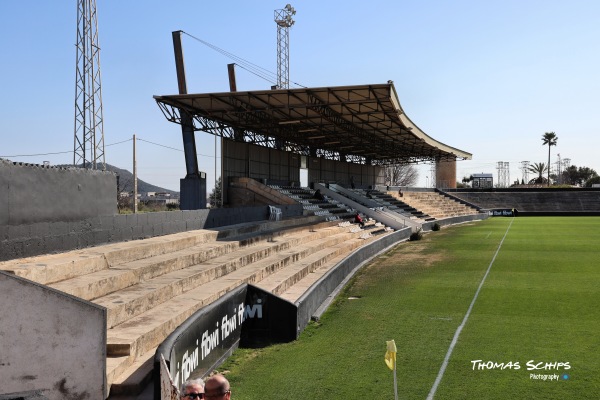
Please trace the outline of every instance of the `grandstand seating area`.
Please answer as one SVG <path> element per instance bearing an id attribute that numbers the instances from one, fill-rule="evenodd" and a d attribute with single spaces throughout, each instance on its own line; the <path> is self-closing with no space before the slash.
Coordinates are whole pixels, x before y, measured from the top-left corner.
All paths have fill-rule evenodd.
<path id="1" fill-rule="evenodd" d="M 306 215 L 313 215 L 325 217 L 326 220 L 332 221 L 342 219 L 348 219 L 353 217 L 355 211 L 342 203 L 333 199 L 326 199 L 324 200 L 315 198 L 315 190 L 303 187 L 270 185 L 270 188 L 277 190 L 282 194 L 294 200 L 302 205 Z"/>
<path id="2" fill-rule="evenodd" d="M 396 194 L 385 193 L 377 190 L 372 190 L 368 192 L 372 199 L 388 209 L 423 221 L 433 221 L 435 218 L 407 203 Z M 366 191 L 363 191 L 365 196 L 367 195 Z"/>
<path id="3" fill-rule="evenodd" d="M 470 203 L 478 206 L 484 209 L 510 209 L 515 208 L 520 211 L 529 212 L 589 212 L 600 211 L 600 191 L 588 190 L 551 190 L 553 189 L 534 190 L 511 191 L 452 191 L 449 194 Z"/>
<path id="4" fill-rule="evenodd" d="M 390 232 L 386 227 L 372 220 L 363 228 L 348 221 L 325 221 L 322 216 L 303 217 L 228 226 L 216 229 L 191 231 L 131 242 L 112 244 L 65 253 L 28 258 L 0 263 L 1 269 L 107 307 L 107 381 L 111 391 L 111 398 L 126 393 L 134 393 L 144 388 L 151 377 L 153 356 L 158 345 L 178 326 L 196 311 L 243 283 L 252 283 L 294 303 L 313 283 L 355 249 Z M 330 216 L 347 215 L 336 206 L 308 201 L 306 205 L 318 205 L 320 210 L 330 210 Z M 305 192 L 298 192 L 299 199 L 304 200 Z"/>
<path id="5" fill-rule="evenodd" d="M 402 199 L 403 202 L 420 211 L 436 219 L 440 219 L 468 215 L 477 214 L 478 212 L 475 208 L 468 206 L 437 192 L 429 191 L 404 191 L 402 197 L 396 192 L 389 192 L 388 194 L 394 197 L 398 200 Z"/>
<path id="6" fill-rule="evenodd" d="M 406 191 L 401 198 L 398 192 L 384 192 L 377 190 L 371 190 L 342 188 L 334 184 L 330 188 L 343 197 L 341 201 L 333 199 L 319 200 L 314 198 L 315 190 L 301 187 L 287 187 L 271 185 L 269 188 L 278 190 L 282 194 L 302 204 L 306 214 L 323 216 L 330 220 L 351 218 L 356 211 L 342 202 L 344 197 L 367 208 L 385 210 L 388 216 L 392 213 L 397 216 L 421 223 L 447 218 L 477 214 L 478 210 L 473 207 L 463 204 L 455 199 L 446 196 L 441 193 L 430 191 Z"/>

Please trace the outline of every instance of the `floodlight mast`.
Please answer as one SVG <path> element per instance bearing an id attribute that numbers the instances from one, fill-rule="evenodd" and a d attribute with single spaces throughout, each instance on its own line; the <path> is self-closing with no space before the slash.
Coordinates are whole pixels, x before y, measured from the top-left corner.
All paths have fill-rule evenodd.
<path id="1" fill-rule="evenodd" d="M 274 11 L 274 19 L 277 25 L 277 88 L 289 88 L 289 29 L 295 22 L 291 17 L 296 14 L 295 10 L 289 3 L 282 9 L 278 9 Z"/>
<path id="2" fill-rule="evenodd" d="M 105 169 L 102 98 L 100 66 L 100 49 L 98 41 L 98 27 L 95 0 L 78 0 L 77 24 L 76 63 L 75 123 L 74 130 L 74 153 L 73 162 L 74 166 L 82 164 L 84 168 L 99 169 Z"/>

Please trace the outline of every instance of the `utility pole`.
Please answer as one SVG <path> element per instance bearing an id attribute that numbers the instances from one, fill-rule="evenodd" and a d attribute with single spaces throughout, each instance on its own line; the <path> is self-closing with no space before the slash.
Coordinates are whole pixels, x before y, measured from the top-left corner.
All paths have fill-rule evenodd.
<path id="1" fill-rule="evenodd" d="M 133 213 L 137 213 L 138 211 L 137 192 L 138 194 L 137 181 L 137 170 L 136 147 L 136 136 L 134 133 L 133 138 Z"/>
<path id="2" fill-rule="evenodd" d="M 98 41 L 98 26 L 95 0 L 78 0 L 77 21 L 76 70 L 75 112 L 74 133 L 74 147 L 73 166 L 82 164 L 84 168 L 99 169 L 105 170 L 105 155 L 101 82 L 100 63 L 100 49 Z"/>

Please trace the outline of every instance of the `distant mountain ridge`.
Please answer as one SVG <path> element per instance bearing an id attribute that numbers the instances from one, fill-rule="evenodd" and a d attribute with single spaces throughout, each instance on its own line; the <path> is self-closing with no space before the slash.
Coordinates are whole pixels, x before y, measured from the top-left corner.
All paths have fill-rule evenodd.
<path id="1" fill-rule="evenodd" d="M 118 192 L 133 192 L 133 174 L 128 170 L 119 168 L 110 164 L 106 164 L 106 170 L 115 173 L 118 177 Z M 179 198 L 179 192 L 163 188 L 146 182 L 138 178 L 137 189 L 139 194 L 144 194 L 148 192 L 153 192 L 168 193 L 175 197 Z M 70 165 L 62 165 L 59 167 L 73 167 Z"/>
<path id="2" fill-rule="evenodd" d="M 119 192 L 133 192 L 133 175 L 130 171 L 113 166 L 109 164 L 106 164 L 106 170 L 116 173 L 119 178 L 118 182 L 119 188 Z M 179 197 L 179 192 L 163 188 L 146 182 L 138 178 L 137 183 L 137 187 L 138 193 L 142 194 L 149 192 L 155 192 L 168 193 L 175 197 Z"/>

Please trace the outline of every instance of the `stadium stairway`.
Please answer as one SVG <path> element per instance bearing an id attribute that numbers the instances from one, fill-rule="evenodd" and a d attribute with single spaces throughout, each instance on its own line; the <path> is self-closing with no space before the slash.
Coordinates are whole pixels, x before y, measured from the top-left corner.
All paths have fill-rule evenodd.
<path id="1" fill-rule="evenodd" d="M 399 213 L 409 215 L 414 218 L 424 221 L 432 221 L 436 219 L 419 209 L 402 201 L 398 196 L 396 196 L 376 190 L 370 190 L 369 193 L 372 199 L 384 206 Z M 364 195 L 366 196 L 367 194 L 365 190 Z"/>
<path id="2" fill-rule="evenodd" d="M 270 185 L 270 188 L 277 190 L 281 194 L 290 198 L 298 203 L 302 204 L 305 215 L 315 215 L 324 217 L 330 221 L 348 219 L 352 218 L 354 214 L 354 210 L 341 202 L 331 198 L 321 199 L 314 198 L 316 190 L 304 187 L 288 186 Z"/>
<path id="3" fill-rule="evenodd" d="M 320 184 L 315 184 L 315 188 L 317 188 L 337 202 L 343 204 L 355 213 L 358 212 L 381 223 L 394 229 L 399 230 L 409 227 L 414 231 L 421 229 L 422 225 L 425 221 L 410 213 L 386 201 L 379 199 L 375 196 L 367 197 L 366 192 L 361 189 L 349 189 L 337 184 L 331 183 L 326 185 Z"/>
<path id="4" fill-rule="evenodd" d="M 324 221 L 325 217 L 310 216 L 276 221 L 267 221 L 229 226 L 216 229 L 191 231 L 136 241 L 105 245 L 87 249 L 0 263 L 1 269 L 106 307 L 107 311 L 107 349 L 106 372 L 110 399 L 137 398 L 132 396 L 147 387 L 152 375 L 153 357 L 157 347 L 171 332 L 195 312 L 243 283 L 253 283 L 294 303 L 316 280 L 354 250 L 390 232 L 386 227 L 371 220 L 363 229 L 347 221 Z"/>
<path id="5" fill-rule="evenodd" d="M 423 212 L 436 219 L 440 219 L 468 215 L 477 214 L 479 210 L 461 203 L 453 199 L 436 192 L 428 192 L 404 191 L 402 198 L 403 202 Z M 400 200 L 399 194 L 391 192 L 387 193 Z"/>

